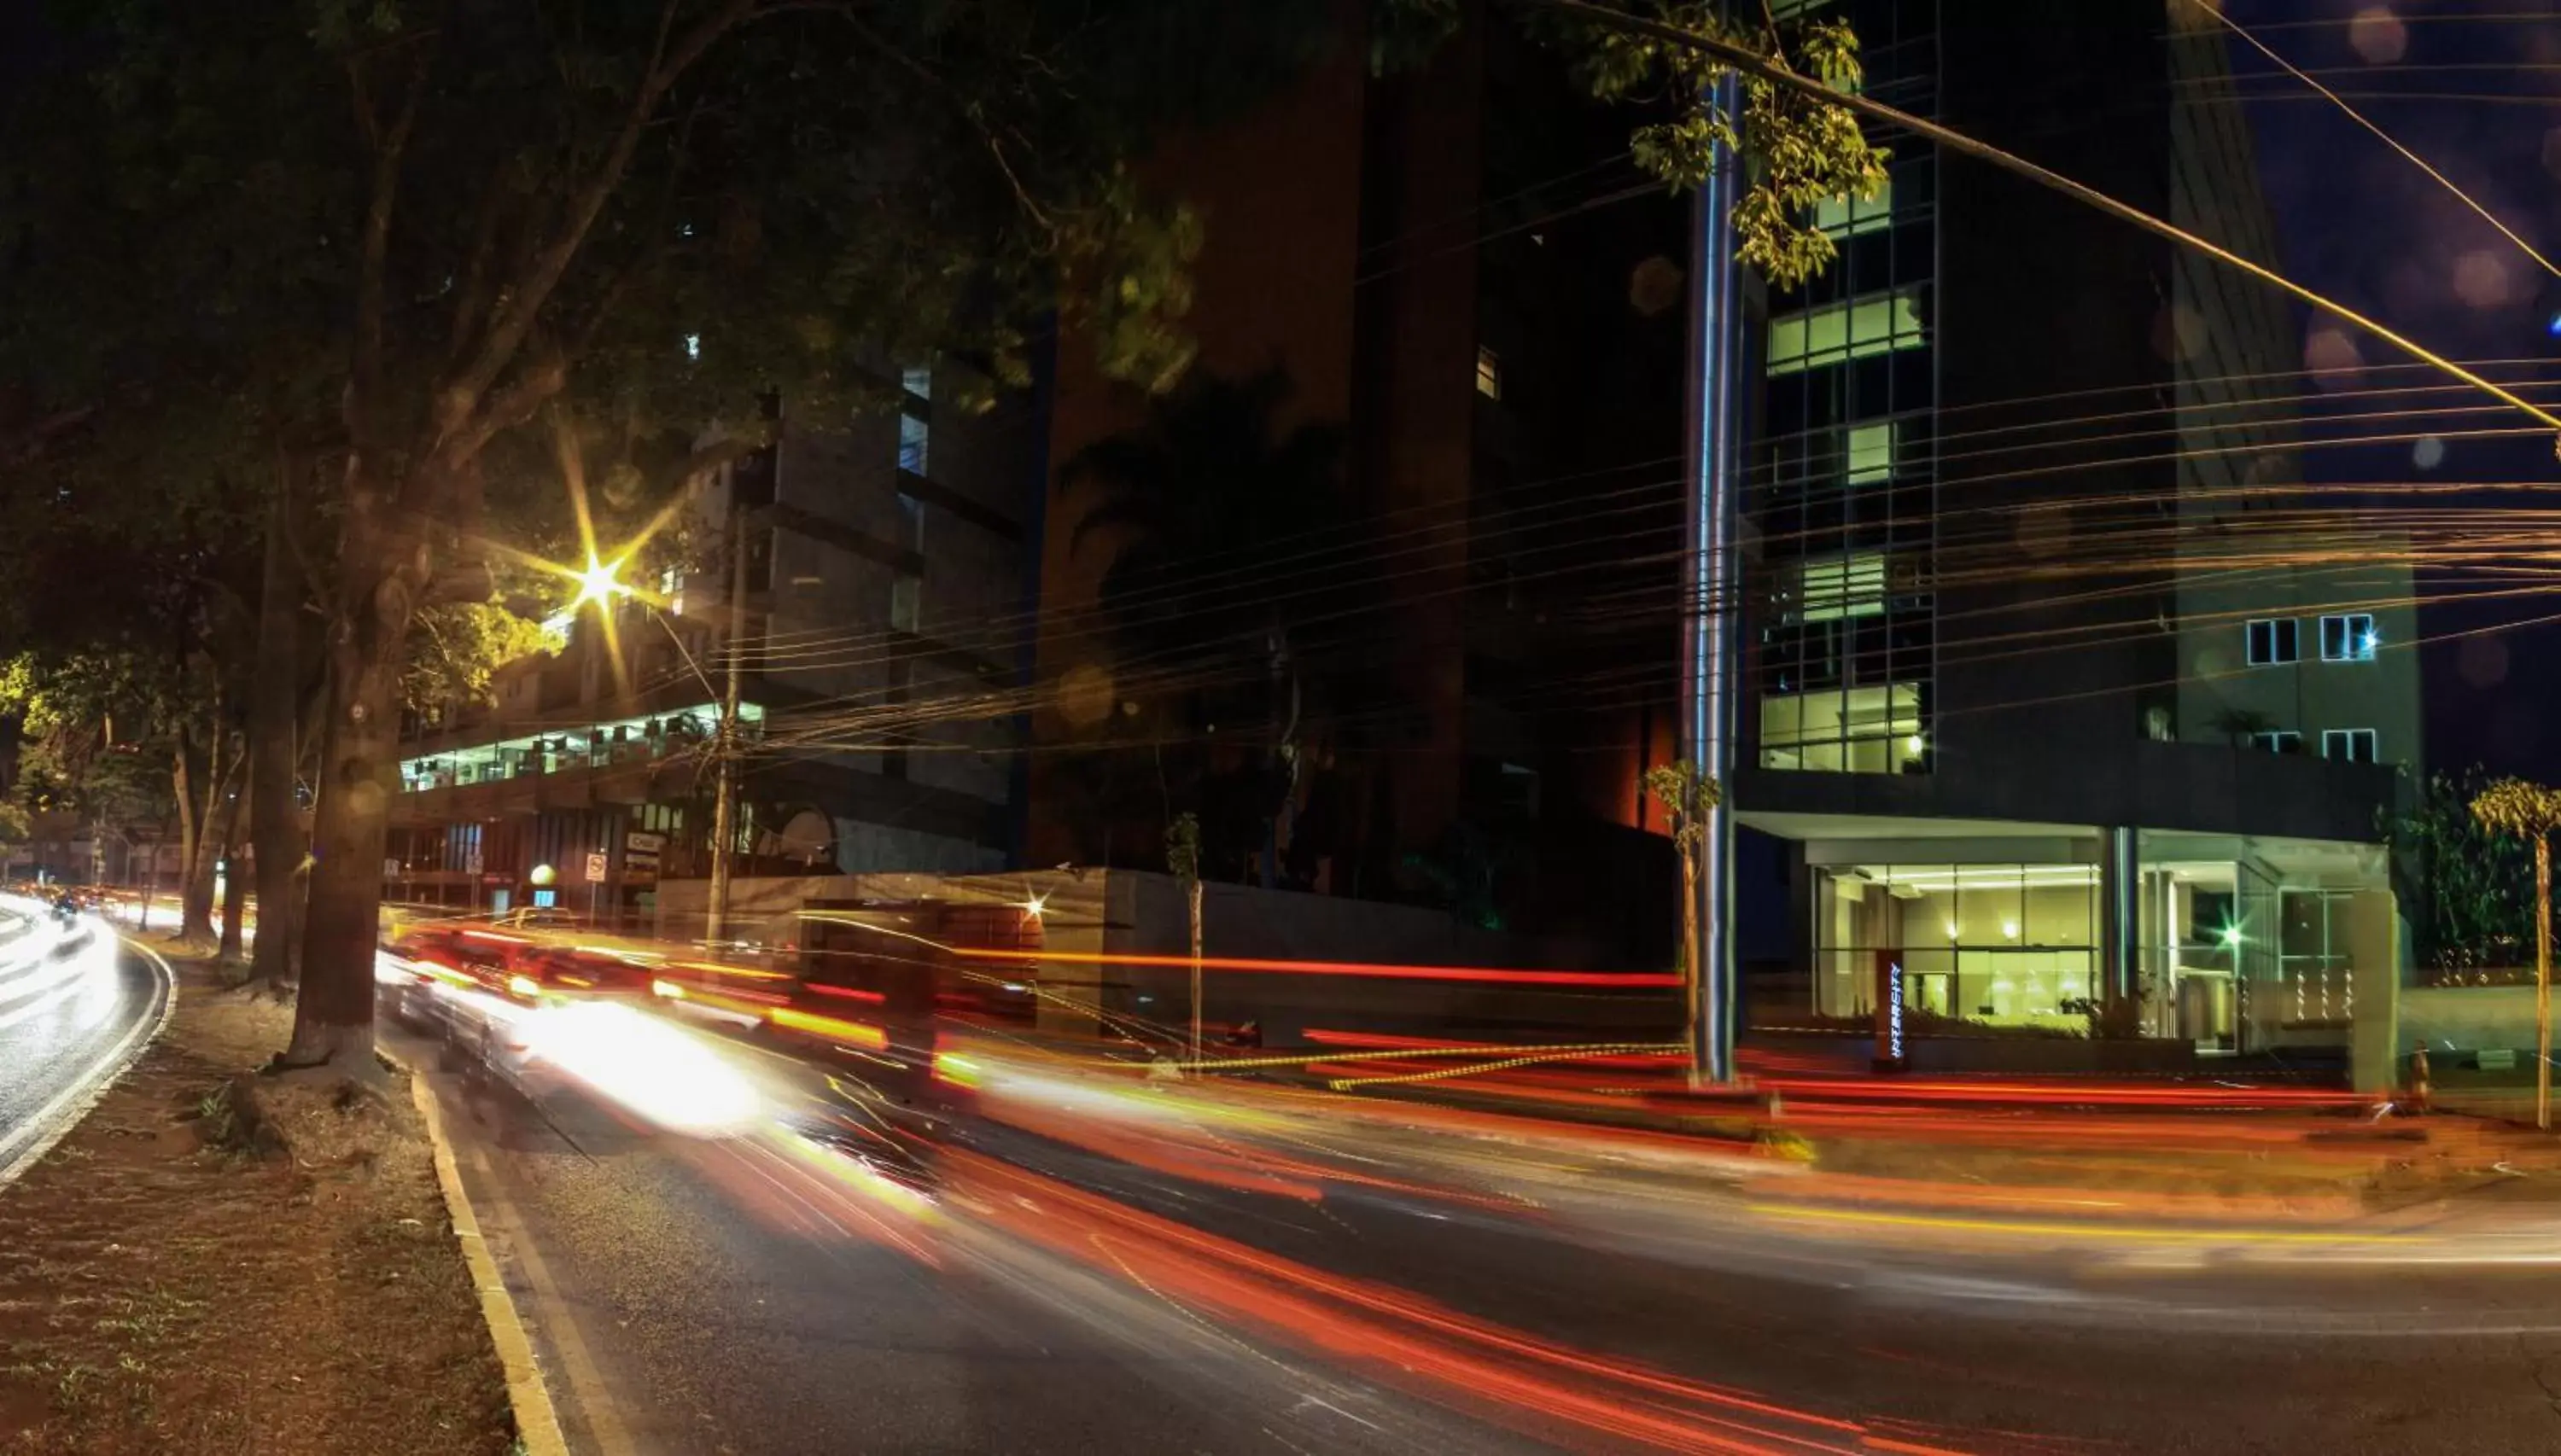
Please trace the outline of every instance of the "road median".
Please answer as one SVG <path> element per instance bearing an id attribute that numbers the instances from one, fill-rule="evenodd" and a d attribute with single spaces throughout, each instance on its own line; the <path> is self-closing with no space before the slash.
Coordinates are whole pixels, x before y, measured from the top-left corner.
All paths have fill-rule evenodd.
<path id="1" fill-rule="evenodd" d="M 444 1453 L 497 1456 L 519 1448 L 505 1373 L 482 1318 L 480 1288 L 451 1232 L 427 1131 L 410 1102 L 250 1074 L 289 1033 L 291 1008 L 262 995 L 222 990 L 204 962 L 174 958 L 181 994 L 165 1032 L 76 1128 L 0 1196 L 0 1450 L 35 1453 Z"/>

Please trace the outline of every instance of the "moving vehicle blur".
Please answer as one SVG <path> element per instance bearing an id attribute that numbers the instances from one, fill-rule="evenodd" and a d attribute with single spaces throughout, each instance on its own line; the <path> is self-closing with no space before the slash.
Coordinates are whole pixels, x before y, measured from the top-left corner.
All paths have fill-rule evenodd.
<path id="1" fill-rule="evenodd" d="M 662 1033 L 694 1028 L 734 1038 L 821 1068 L 840 1098 L 865 1104 L 858 1126 L 922 1118 L 930 1122 L 970 1109 L 974 1079 L 965 1060 L 945 1052 L 936 1022 L 943 987 L 961 978 L 947 949 L 910 927 L 923 922 L 915 913 L 852 907 L 804 917 L 794 941 L 706 955 L 700 947 L 590 932 L 573 922 L 532 918 L 417 920 L 388 936 L 377 962 L 377 987 L 386 1015 L 436 1040 L 442 1065 L 529 1093 L 556 1072 L 589 1082 L 618 1082 L 606 1093 L 625 1104 L 648 1100 L 642 1083 L 618 1084 L 625 1059 L 610 1044 L 654 1046 L 663 1056 L 683 1054 Z M 643 1113 L 663 1122 L 664 1106 Z"/>

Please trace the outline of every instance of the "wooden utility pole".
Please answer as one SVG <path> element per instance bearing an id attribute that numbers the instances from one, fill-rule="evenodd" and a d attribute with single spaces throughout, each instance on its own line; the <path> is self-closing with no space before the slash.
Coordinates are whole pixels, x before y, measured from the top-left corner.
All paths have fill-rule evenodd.
<path id="1" fill-rule="evenodd" d="M 730 639 L 721 718 L 717 737 L 717 783 L 705 934 L 706 941 L 717 943 L 727 938 L 733 869 L 740 752 L 739 719 L 748 614 L 748 512 L 734 505 L 732 518 L 733 577 Z"/>

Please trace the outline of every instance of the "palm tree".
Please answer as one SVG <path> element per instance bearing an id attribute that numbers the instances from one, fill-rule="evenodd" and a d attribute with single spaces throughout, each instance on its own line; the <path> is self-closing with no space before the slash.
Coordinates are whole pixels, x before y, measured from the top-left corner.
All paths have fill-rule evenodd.
<path id="1" fill-rule="evenodd" d="M 1070 530 L 1071 555 L 1100 532 L 1118 535 L 1118 548 L 1100 580 L 1100 603 L 1123 669 L 1123 688 L 1154 681 L 1181 692 L 1261 677 L 1266 684 L 1265 791 L 1259 794 L 1263 885 L 1275 885 L 1280 824 L 1300 769 L 1300 733 L 1306 710 L 1304 660 L 1321 645 L 1310 640 L 1309 618 L 1339 614 L 1343 605 L 1328 584 L 1348 585 L 1359 573 L 1338 536 L 1323 533 L 1346 520 L 1340 472 L 1346 431 L 1333 423 L 1303 423 L 1280 432 L 1275 417 L 1291 390 L 1278 369 L 1239 382 L 1200 373 L 1156 406 L 1145 425 L 1085 447 L 1061 468 L 1061 494 L 1099 496 Z"/>
<path id="2" fill-rule="evenodd" d="M 2551 834 L 2561 827 L 2561 791 L 2514 777 L 2495 781 L 2473 799 L 2472 810 L 2483 828 L 2530 841 L 2534 851 L 2536 874 L 2536 919 L 2537 1126 L 2545 1131 L 2550 1129 L 2550 959 Z"/>

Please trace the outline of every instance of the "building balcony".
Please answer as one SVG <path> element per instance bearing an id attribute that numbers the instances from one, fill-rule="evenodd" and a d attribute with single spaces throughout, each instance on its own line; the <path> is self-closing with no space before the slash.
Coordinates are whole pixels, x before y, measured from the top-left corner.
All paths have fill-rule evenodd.
<path id="1" fill-rule="evenodd" d="M 393 813 L 395 823 L 412 824 L 481 820 L 613 803 L 644 803 L 660 772 L 708 762 L 721 716 L 717 705 L 704 704 L 672 712 L 576 727 L 553 727 L 485 742 L 456 745 L 404 758 Z M 741 733 L 751 743 L 762 735 L 766 713 L 761 705 L 740 705 Z"/>

